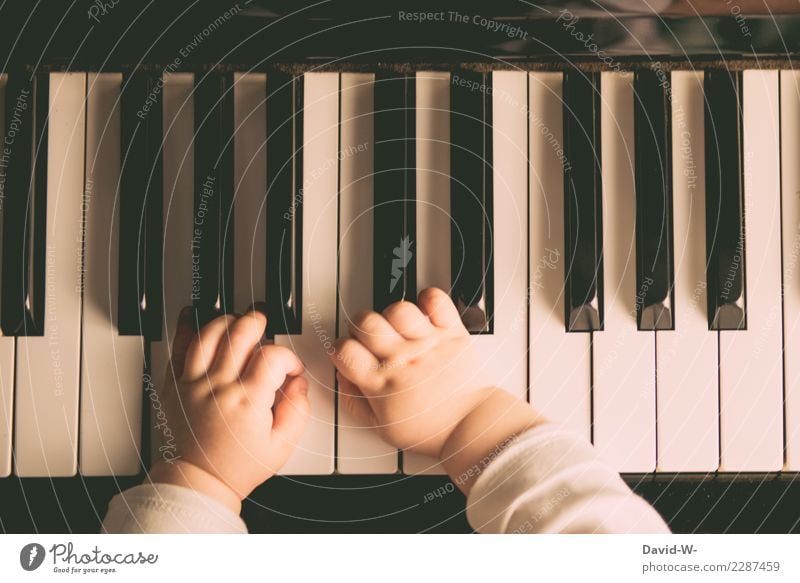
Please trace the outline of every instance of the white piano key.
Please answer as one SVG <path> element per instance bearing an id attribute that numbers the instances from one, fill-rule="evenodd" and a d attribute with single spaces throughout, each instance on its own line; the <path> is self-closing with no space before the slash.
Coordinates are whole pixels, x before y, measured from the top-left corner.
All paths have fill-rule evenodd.
<path id="1" fill-rule="evenodd" d="M 634 182 L 633 94 L 632 88 L 633 75 L 629 73 L 603 73 L 601 79 L 601 145 L 603 204 L 603 230 L 605 323 L 604 330 L 593 333 L 593 368 L 594 374 L 593 403 L 594 443 L 601 455 L 620 472 L 652 472 L 656 466 L 655 369 L 655 345 L 654 332 L 637 331 L 636 312 L 637 290 L 636 285 L 635 205 Z"/>
<path id="2" fill-rule="evenodd" d="M 530 114 L 530 239 L 529 248 L 530 332 L 529 349 L 530 403 L 547 418 L 559 423 L 589 440 L 591 435 L 591 337 L 587 333 L 566 333 L 564 285 L 566 259 L 564 245 L 564 165 L 570 161 L 563 159 L 563 130 L 562 73 L 530 73 L 529 82 Z"/>
<path id="3" fill-rule="evenodd" d="M 342 73 L 341 80 L 339 234 L 339 285 L 340 309 L 338 336 L 348 336 L 349 323 L 359 311 L 373 309 L 373 276 L 371 267 L 373 263 L 373 146 L 374 74 Z M 338 415 L 338 447 L 337 470 L 345 474 L 384 474 L 397 472 L 398 467 L 397 449 L 383 441 L 374 430 L 359 426 L 339 400 Z"/>
<path id="4" fill-rule="evenodd" d="M 416 165 L 417 289 L 418 293 L 429 287 L 437 287 L 449 292 L 451 285 L 451 238 L 450 191 L 450 74 L 445 72 L 417 72 L 416 77 Z M 435 459 L 410 452 L 403 452 L 403 473 L 439 475 L 446 473 Z"/>
<path id="5" fill-rule="evenodd" d="M 417 72 L 416 77 L 416 180 L 417 262 L 417 292 L 429 287 L 437 287 L 449 292 L 451 285 L 450 151 L 450 113 L 449 108 L 450 74 L 445 72 Z"/>
<path id="6" fill-rule="evenodd" d="M 15 339 L 11 337 L 5 337 L 0 329 L 0 478 L 10 475 L 12 464 L 12 449 L 14 374 Z M 7 75 L 3 74 L 0 77 L 0 127 L 5 128 L 5 111 Z M 2 241 L 3 208 L 0 204 L 0 241 Z M 0 294 L 6 291 L 0 280 Z M 3 195 L 5 196 L 5 184 L 3 184 Z"/>
<path id="7" fill-rule="evenodd" d="M 303 237 L 302 263 L 303 269 L 302 296 L 302 334 L 275 336 L 275 343 L 293 349 L 305 364 L 311 405 L 311 418 L 302 439 L 287 463 L 281 470 L 281 474 L 328 474 L 334 471 L 335 371 L 328 358 L 336 333 L 336 296 L 338 176 L 338 137 L 339 75 L 335 73 L 305 73 L 304 80 L 303 199 L 302 203 Z"/>
<path id="8" fill-rule="evenodd" d="M 2 336 L 0 340 L 0 478 L 10 475 L 12 464 L 12 441 L 13 419 L 14 372 L 15 342 L 13 337 Z"/>
<path id="9" fill-rule="evenodd" d="M 658 447 L 657 472 L 705 472 L 717 470 L 719 461 L 718 344 L 717 332 L 708 330 L 706 284 L 706 235 L 704 153 L 704 115 L 703 72 L 672 72 L 671 82 L 672 102 L 673 225 L 675 289 L 674 331 L 656 331 L 657 361 L 657 429 Z"/>
<path id="10" fill-rule="evenodd" d="M 234 275 L 233 280 L 234 310 L 242 314 L 253 302 L 264 302 L 266 297 L 266 217 L 265 194 L 267 190 L 266 163 L 266 75 L 262 73 L 247 73 L 234 75 L 234 223 Z"/>
<path id="11" fill-rule="evenodd" d="M 747 331 L 720 331 L 720 471 L 775 471 L 783 467 L 783 406 L 781 298 L 780 138 L 778 72 L 750 70 L 743 73 L 743 111 L 745 260 Z"/>
<path id="12" fill-rule="evenodd" d="M 142 423 L 142 377 L 144 362 L 143 338 L 138 336 L 120 336 L 117 327 L 119 237 L 120 121 L 119 99 L 122 75 L 116 73 L 102 74 L 90 73 L 87 77 L 86 121 L 84 278 L 79 465 L 81 476 L 131 475 L 139 472 Z"/>
<path id="13" fill-rule="evenodd" d="M 77 454 L 81 313 L 81 269 L 80 258 L 82 254 L 86 75 L 81 73 L 51 73 L 50 78 L 46 228 L 45 301 L 44 337 L 19 337 L 16 368 L 15 462 L 17 475 L 25 477 L 48 476 L 73 476 L 77 469 Z"/>
<path id="14" fill-rule="evenodd" d="M 800 356 L 800 265 L 800 181 L 800 86 L 800 71 L 782 71 L 780 80 L 781 94 L 781 151 L 783 250 L 783 281 L 784 343 L 786 455 L 785 470 L 800 471 Z"/>
<path id="15" fill-rule="evenodd" d="M 162 340 L 150 344 L 150 379 L 145 388 L 151 403 L 150 416 L 152 460 L 156 461 L 162 457 L 168 458 L 176 453 L 171 447 L 169 436 L 171 432 L 170 421 L 163 410 L 158 394 L 165 379 L 165 374 L 172 375 L 172 370 L 167 371 L 177 318 L 182 308 L 192 304 L 192 248 L 194 201 L 193 183 L 194 163 L 193 137 L 194 131 L 194 76 L 190 73 L 166 73 L 163 78 L 163 126 L 164 136 L 163 159 L 163 237 L 164 249 L 162 270 L 163 282 L 163 303 Z"/>
<path id="16" fill-rule="evenodd" d="M 497 71 L 492 73 L 493 157 L 493 223 L 492 227 L 494 271 L 494 329 L 492 335 L 477 335 L 473 339 L 499 385 L 521 399 L 527 399 L 527 370 L 528 282 L 527 278 L 528 238 L 528 73 L 513 71 Z"/>

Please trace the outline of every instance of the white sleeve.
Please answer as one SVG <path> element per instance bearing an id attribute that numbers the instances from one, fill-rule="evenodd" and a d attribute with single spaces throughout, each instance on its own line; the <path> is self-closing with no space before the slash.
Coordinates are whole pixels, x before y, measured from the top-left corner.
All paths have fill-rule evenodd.
<path id="1" fill-rule="evenodd" d="M 111 500 L 107 513 L 102 525 L 102 532 L 110 533 L 246 533 L 247 529 L 242 519 L 221 503 L 191 489 L 171 484 L 155 483 L 136 486 L 117 495 Z"/>
<path id="2" fill-rule="evenodd" d="M 591 444 L 549 422 L 533 428 L 518 437 L 491 459 L 474 483 L 467 502 L 467 517 L 474 530 L 486 533 L 669 533 L 669 528 L 657 512 L 643 499 L 631 491 L 616 471 L 601 461 Z"/>

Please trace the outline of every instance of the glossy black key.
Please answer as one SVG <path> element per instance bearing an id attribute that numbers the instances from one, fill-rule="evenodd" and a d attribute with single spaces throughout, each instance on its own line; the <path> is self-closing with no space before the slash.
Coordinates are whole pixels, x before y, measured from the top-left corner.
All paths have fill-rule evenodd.
<path id="1" fill-rule="evenodd" d="M 710 329 L 723 330 L 746 329 L 745 279 L 745 246 L 743 214 L 743 173 L 741 91 L 741 73 L 721 70 L 706 71 L 704 83 L 705 101 L 705 151 L 706 187 L 708 316 Z"/>
<path id="2" fill-rule="evenodd" d="M 161 339 L 162 299 L 162 249 L 163 161 L 162 152 L 163 130 L 160 78 L 142 71 L 124 75 L 121 96 L 121 196 L 120 207 L 118 328 L 121 335 L 140 335 L 154 341 Z"/>
<path id="3" fill-rule="evenodd" d="M 44 300 L 46 236 L 47 163 L 49 96 L 49 73 L 38 73 L 32 78 L 29 72 L 10 73 L 6 88 L 4 146 L 3 158 L 6 172 L 3 196 L 3 265 L 2 324 L 5 335 L 39 336 L 44 333 L 45 304 Z"/>
<path id="4" fill-rule="evenodd" d="M 491 333 L 493 308 L 492 179 L 492 74 L 462 71 L 452 74 L 450 95 L 451 107 L 450 135 L 451 143 L 451 228 L 452 250 L 451 259 L 452 297 L 468 330 L 473 333 Z"/>
<path id="5" fill-rule="evenodd" d="M 218 315 L 231 312 L 233 300 L 232 279 L 233 258 L 232 205 L 233 181 L 233 86 L 231 73 L 223 75 L 212 73 L 206 75 L 197 73 L 195 78 L 194 99 L 195 132 L 194 149 L 194 176 L 195 194 L 194 233 L 192 243 L 193 256 L 197 258 L 192 268 L 192 297 L 201 325 Z"/>
<path id="6" fill-rule="evenodd" d="M 673 329 L 674 284 L 673 267 L 671 145 L 671 107 L 665 84 L 656 71 L 647 69 L 636 72 L 634 86 L 635 164 L 636 186 L 637 295 L 636 304 L 639 330 L 660 330 Z"/>
<path id="7" fill-rule="evenodd" d="M 565 314 L 567 331 L 581 332 L 603 329 L 602 195 L 601 189 L 600 73 L 585 73 L 576 69 L 565 72 L 563 86 L 564 149 L 567 162 L 564 166 L 565 218 L 565 246 L 567 257 L 565 280 Z"/>
<path id="8" fill-rule="evenodd" d="M 275 72 L 267 74 L 267 151 L 266 246 L 266 307 L 268 319 L 267 336 L 301 333 L 302 238 L 303 154 L 303 109 L 304 103 L 303 78 Z"/>
<path id="9" fill-rule="evenodd" d="M 374 86 L 374 191 L 373 226 L 374 230 L 373 279 L 373 308 L 379 312 L 392 303 L 403 299 L 414 301 L 416 297 L 415 206 L 416 193 L 415 124 L 415 76 L 391 73 L 376 75 Z"/>

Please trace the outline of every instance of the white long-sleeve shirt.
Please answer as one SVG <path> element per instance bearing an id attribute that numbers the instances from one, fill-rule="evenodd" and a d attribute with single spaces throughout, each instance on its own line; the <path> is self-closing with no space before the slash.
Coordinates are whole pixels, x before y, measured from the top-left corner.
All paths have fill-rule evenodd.
<path id="1" fill-rule="evenodd" d="M 480 472 L 467 499 L 467 518 L 476 531 L 486 533 L 666 533 L 670 530 L 657 512 L 644 500 L 632 492 L 612 468 L 600 460 L 593 447 L 577 436 L 566 432 L 552 424 L 544 424 L 527 431 L 504 448 Z M 247 529 L 241 518 L 213 499 L 187 488 L 166 484 L 143 484 L 113 497 L 102 526 L 103 531 L 111 533 L 246 533 Z"/>

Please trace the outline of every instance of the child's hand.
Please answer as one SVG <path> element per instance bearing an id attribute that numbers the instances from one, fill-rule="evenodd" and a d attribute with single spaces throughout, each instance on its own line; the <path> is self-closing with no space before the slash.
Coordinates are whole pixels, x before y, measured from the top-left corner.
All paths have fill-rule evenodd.
<path id="1" fill-rule="evenodd" d="M 441 290 L 430 288 L 419 295 L 419 307 L 409 302 L 398 302 L 387 307 L 382 314 L 367 311 L 355 317 L 350 326 L 352 338 L 340 339 L 331 358 L 338 371 L 339 389 L 344 404 L 359 422 L 376 428 L 385 440 L 399 448 L 438 457 L 445 441 L 453 429 L 479 401 L 481 392 L 491 387 L 491 382 L 482 375 L 471 345 L 470 337 L 449 297 Z"/>
<path id="2" fill-rule="evenodd" d="M 188 309 L 181 314 L 173 346 L 173 373 L 168 369 L 162 394 L 163 406 L 177 446 L 176 461 L 156 463 L 151 472 L 152 482 L 178 483 L 218 498 L 238 513 L 241 500 L 260 484 L 275 474 L 287 460 L 304 429 L 310 411 L 302 364 L 295 354 L 286 348 L 273 345 L 259 345 L 266 327 L 266 317 L 259 312 L 253 311 L 239 317 L 229 315 L 216 318 L 194 334 Z"/>
<path id="3" fill-rule="evenodd" d="M 351 338 L 339 340 L 332 360 L 338 371 L 339 386 L 344 404 L 360 422 L 377 428 L 384 439 L 397 447 L 433 456 L 439 456 L 446 440 L 455 427 L 482 399 L 493 383 L 485 376 L 486 365 L 480 363 L 473 349 L 470 337 L 448 295 L 437 289 L 427 289 L 419 295 L 418 307 L 410 302 L 399 302 L 391 305 L 381 314 L 367 311 L 356 317 L 351 325 Z"/>
<path id="4" fill-rule="evenodd" d="M 331 359 L 338 370 L 339 390 L 344 404 L 359 423 L 376 428 L 385 440 L 399 448 L 438 457 L 461 490 L 468 492 L 474 477 L 482 470 L 481 461 L 489 451 L 542 420 L 528 404 L 494 385 L 487 375 L 493 364 L 480 359 L 450 297 L 442 290 L 431 288 L 420 293 L 417 306 L 408 302 L 399 302 L 390 306 L 381 314 L 366 312 L 355 319 L 351 328 L 352 338 L 339 340 Z"/>

